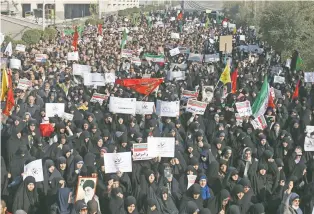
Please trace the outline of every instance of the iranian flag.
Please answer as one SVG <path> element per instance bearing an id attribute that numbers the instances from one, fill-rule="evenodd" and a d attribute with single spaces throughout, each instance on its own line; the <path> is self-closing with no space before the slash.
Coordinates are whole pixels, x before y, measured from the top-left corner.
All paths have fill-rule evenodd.
<path id="1" fill-rule="evenodd" d="M 120 49 L 124 49 L 124 48 L 127 42 L 128 35 L 126 29 L 124 29 L 123 34 L 123 35 L 120 47 L 122 48 Z"/>
<path id="2" fill-rule="evenodd" d="M 147 61 L 152 61 L 157 63 L 158 62 L 163 63 L 165 62 L 164 55 L 158 55 L 144 54 L 143 58 L 144 57 Z"/>
<path id="3" fill-rule="evenodd" d="M 257 97 L 252 106 L 252 112 L 254 117 L 256 118 L 262 115 L 266 112 L 268 106 L 269 94 L 270 91 L 268 81 L 266 76 L 264 80 L 264 82 L 262 86 L 261 90 L 257 96 Z"/>

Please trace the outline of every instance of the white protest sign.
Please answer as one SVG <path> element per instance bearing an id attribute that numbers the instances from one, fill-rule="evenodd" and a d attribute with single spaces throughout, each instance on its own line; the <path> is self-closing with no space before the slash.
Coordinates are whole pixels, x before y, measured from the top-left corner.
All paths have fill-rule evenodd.
<path id="1" fill-rule="evenodd" d="M 105 73 L 105 83 L 115 83 L 115 78 L 116 78 L 114 73 Z"/>
<path id="2" fill-rule="evenodd" d="M 239 41 L 245 41 L 245 35 L 240 35 L 239 39 L 241 40 Z"/>
<path id="3" fill-rule="evenodd" d="M 47 103 L 45 104 L 45 108 L 46 116 L 49 117 L 55 117 L 53 116 L 58 115 L 60 117 L 62 117 L 64 113 L 65 109 L 65 104 L 63 103 Z"/>
<path id="4" fill-rule="evenodd" d="M 131 58 L 133 54 L 133 50 L 131 50 L 123 49 L 121 52 L 121 57 L 127 58 Z"/>
<path id="5" fill-rule="evenodd" d="M 77 51 L 75 52 L 69 52 L 67 55 L 67 60 L 72 61 L 78 61 L 79 57 L 79 55 Z"/>
<path id="6" fill-rule="evenodd" d="M 43 169 L 42 164 L 42 159 L 38 159 L 38 160 L 33 161 L 29 163 L 26 165 L 24 165 L 23 179 L 24 181 L 26 177 L 31 176 L 35 178 L 36 182 L 40 182 L 44 181 Z"/>
<path id="7" fill-rule="evenodd" d="M 306 126 L 306 135 L 304 143 L 304 150 L 307 151 L 314 151 L 314 126 Z"/>
<path id="8" fill-rule="evenodd" d="M 32 86 L 32 81 L 27 79 L 20 79 L 18 84 L 17 88 L 24 90 L 26 90 L 30 87 Z"/>
<path id="9" fill-rule="evenodd" d="M 157 115 L 167 117 L 175 117 L 179 116 L 180 102 L 178 101 L 174 101 L 170 102 L 166 101 L 157 100 L 156 113 Z"/>
<path id="10" fill-rule="evenodd" d="M 177 68 L 181 70 L 186 70 L 187 68 L 187 64 L 183 64 L 171 63 L 170 66 L 170 70 L 172 71 L 176 68 Z"/>
<path id="11" fill-rule="evenodd" d="M 17 44 L 15 49 L 18 51 L 22 52 L 26 52 L 25 51 L 26 46 L 21 44 Z"/>
<path id="12" fill-rule="evenodd" d="M 75 64 L 73 64 L 73 75 L 77 75 L 84 76 L 84 73 L 90 73 L 91 71 L 91 66 L 87 65 Z"/>
<path id="13" fill-rule="evenodd" d="M 133 159 L 134 161 L 139 160 L 148 160 L 153 158 L 151 157 L 149 157 L 148 154 L 148 144 L 146 143 L 136 143 L 138 144 L 133 144 Z"/>
<path id="14" fill-rule="evenodd" d="M 173 79 L 178 80 L 185 80 L 185 71 L 173 71 L 169 70 L 167 74 L 167 76 L 168 80 L 172 81 Z"/>
<path id="15" fill-rule="evenodd" d="M 203 86 L 202 95 L 202 101 L 205 102 L 210 103 L 212 101 L 214 94 L 214 86 Z"/>
<path id="16" fill-rule="evenodd" d="M 141 65 L 141 59 L 138 57 L 134 57 L 131 59 L 131 63 L 132 63 L 138 66 Z"/>
<path id="17" fill-rule="evenodd" d="M 235 103 L 236 107 L 238 112 L 241 117 L 244 116 L 250 116 L 252 115 L 251 104 L 250 106 L 250 101 L 245 101 L 243 102 L 239 102 Z"/>
<path id="18" fill-rule="evenodd" d="M 174 55 L 180 54 L 180 51 L 178 47 L 177 48 L 171 49 L 169 52 L 171 56 L 176 56 Z"/>
<path id="19" fill-rule="evenodd" d="M 175 138 L 173 137 L 149 137 L 147 138 L 148 150 L 148 155 L 151 157 L 174 157 L 175 147 Z"/>
<path id="20" fill-rule="evenodd" d="M 310 82 L 314 83 L 314 72 L 304 72 L 304 81 L 306 82 Z"/>
<path id="21" fill-rule="evenodd" d="M 96 93 L 94 93 L 90 101 L 91 102 L 95 102 L 93 103 L 97 102 L 101 104 L 101 106 L 103 102 L 106 98 L 107 99 L 108 96 L 104 94 Z"/>
<path id="22" fill-rule="evenodd" d="M 180 39 L 180 34 L 178 33 L 171 33 L 171 38 L 174 39 Z"/>
<path id="23" fill-rule="evenodd" d="M 239 114 L 240 113 L 235 113 L 236 125 L 242 127 L 243 119 Z"/>
<path id="24" fill-rule="evenodd" d="M 133 114 L 133 116 L 136 112 L 136 99 L 134 98 L 124 98 L 114 97 L 110 97 L 109 107 L 109 111 L 113 113 L 129 114 Z"/>
<path id="25" fill-rule="evenodd" d="M 105 86 L 106 84 L 104 76 L 102 73 L 84 73 L 84 85 L 87 86 Z"/>
<path id="26" fill-rule="evenodd" d="M 148 102 L 140 101 L 136 101 L 136 114 L 144 115 L 147 114 L 152 114 L 154 110 L 154 102 Z"/>
<path id="27" fill-rule="evenodd" d="M 190 61 L 201 62 L 202 62 L 203 59 L 203 55 L 201 54 L 190 53 L 189 56 L 188 60 Z"/>
<path id="28" fill-rule="evenodd" d="M 262 115 L 258 117 L 251 121 L 251 125 L 252 124 L 254 129 L 256 130 L 261 129 L 259 130 L 263 130 L 267 127 L 267 123 L 265 119 L 264 115 Z"/>
<path id="29" fill-rule="evenodd" d="M 188 180 L 188 184 L 187 189 L 188 189 L 194 184 L 197 177 L 197 175 L 187 175 Z"/>
<path id="30" fill-rule="evenodd" d="M 44 54 L 35 54 L 35 61 L 41 63 L 43 63 L 47 61 L 48 57 L 48 55 Z"/>
<path id="31" fill-rule="evenodd" d="M 274 83 L 284 84 L 285 82 L 285 77 L 278 76 L 274 76 Z"/>
<path id="32" fill-rule="evenodd" d="M 187 112 L 196 113 L 194 114 L 204 115 L 207 105 L 207 103 L 198 101 L 196 100 L 189 99 L 187 103 L 186 110 Z"/>
<path id="33" fill-rule="evenodd" d="M 175 21 L 177 19 L 175 17 L 171 17 L 170 20 L 171 21 Z"/>
<path id="34" fill-rule="evenodd" d="M 219 54 L 206 54 L 204 58 L 204 61 L 207 62 L 219 62 L 220 60 Z"/>
<path id="35" fill-rule="evenodd" d="M 21 69 L 21 60 L 17 59 L 10 59 L 10 68 L 13 69 Z"/>
<path id="36" fill-rule="evenodd" d="M 123 152 L 119 153 L 105 153 L 104 156 L 105 173 L 108 174 L 108 173 L 127 172 L 132 172 L 132 165 L 131 152 Z"/>
<path id="37" fill-rule="evenodd" d="M 71 121 L 73 120 L 74 115 L 69 113 L 64 112 L 63 116 L 62 117 L 63 119 Z"/>

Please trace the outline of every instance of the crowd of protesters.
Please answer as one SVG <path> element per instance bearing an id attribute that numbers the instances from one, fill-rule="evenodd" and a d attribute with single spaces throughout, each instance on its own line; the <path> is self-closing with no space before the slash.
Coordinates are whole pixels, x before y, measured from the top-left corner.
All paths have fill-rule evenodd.
<path id="1" fill-rule="evenodd" d="M 218 21 L 211 13 L 178 13 L 175 9 L 140 15 L 135 22 L 129 18 L 109 16 L 101 27 L 89 25 L 85 27 L 79 38 L 77 47 L 79 61 L 67 61 L 67 53 L 73 51 L 73 35 L 65 36 L 61 30 L 54 41 L 41 41 L 37 44 L 28 46 L 24 52 L 14 50 L 11 56 L 4 52 L 2 57 L 7 57 L 7 68 L 11 59 L 20 59 L 22 63 L 21 69 L 11 69 L 15 105 L 6 117 L 3 113 L 1 123 L 1 213 L 54 214 L 134 214 L 138 213 L 153 214 L 307 214 L 314 213 L 314 167 L 314 152 L 304 150 L 305 128 L 314 124 L 314 85 L 305 83 L 302 70 L 296 71 L 295 65 L 286 66 L 286 61 L 268 45 L 258 39 L 256 30 L 249 26 L 237 26 L 231 29 L 222 22 L 233 23 L 227 18 Z M 132 172 L 105 173 L 104 153 L 132 152 L 133 144 L 147 142 L 147 137 L 175 137 L 175 154 L 173 158 L 155 157 L 150 160 L 132 161 Z M 73 75 L 72 63 L 91 65 L 91 73 L 114 73 L 117 79 L 138 79 L 148 75 L 152 78 L 165 78 L 159 89 L 146 96 L 116 83 L 96 87 L 83 85 L 82 77 Z M 148 115 L 115 114 L 109 111 L 110 97 L 135 98 L 139 101 L 181 101 L 180 115 L 176 118 L 161 117 L 155 113 Z M 227 62 L 231 71 L 238 70 L 236 91 L 226 93 L 222 87 L 216 87 L 212 99 L 208 104 L 204 115 L 193 114 L 185 111 L 186 102 L 181 99 L 183 90 L 199 91 L 198 100 L 202 100 L 202 87 L 207 86 L 216 86 Z M 266 110 L 267 128 L 257 129 L 252 124 L 253 117 L 236 118 L 236 102 L 249 101 L 252 106 L 262 86 L 266 75 L 271 86 L 282 93 L 280 97 L 274 97 L 274 105 Z M 177 47 L 187 47 L 190 53 L 205 54 L 219 53 L 219 62 L 193 62 L 188 60 L 189 52 L 170 56 L 169 50 Z M 96 191 L 91 197 L 75 201 L 79 177 L 98 177 L 97 184 L 86 184 L 84 188 L 96 186 Z M 24 165 L 42 158 L 44 181 L 38 183 L 32 175 L 23 179 Z M 65 112 L 75 115 L 71 121 L 60 116 L 46 117 L 45 103 L 65 103 Z M 123 48 L 134 51 L 141 59 L 141 65 L 121 56 L 121 42 L 124 33 L 117 29 L 128 28 L 128 40 Z M 227 55 L 219 50 L 219 39 L 221 35 L 233 35 L 233 51 Z M 167 73 L 170 69 L 181 70 L 177 67 L 171 68 L 172 64 L 187 65 L 184 80 L 168 80 Z M 250 53 L 236 47 L 255 43 L 262 51 L 258 53 Z M 165 62 L 151 62 L 141 57 L 145 54 L 164 55 Z M 276 67 L 281 67 L 280 75 L 286 78 L 284 84 L 274 83 L 273 77 Z M 53 128 L 48 136 L 44 136 L 39 127 L 43 123 L 50 123 Z M 95 92 L 109 97 L 101 103 L 90 101 Z M 24 90 L 16 87 L 21 79 L 31 80 L 31 86 Z M 46 63 L 37 63 L 34 56 L 39 53 L 48 55 Z M 195 182 L 188 188 L 188 175 L 197 175 Z M 172 39 L 170 33 L 180 33 L 180 39 Z M 299 80 L 298 95 L 292 96 Z M 3 43 L 2 53 L 7 44 Z M 3 101 L 2 110 L 7 104 Z M 245 40 L 239 38 L 245 34 Z"/>

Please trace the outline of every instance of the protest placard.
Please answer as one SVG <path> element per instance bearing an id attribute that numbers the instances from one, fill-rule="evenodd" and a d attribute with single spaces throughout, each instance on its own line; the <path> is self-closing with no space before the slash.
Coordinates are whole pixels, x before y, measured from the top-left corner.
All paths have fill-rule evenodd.
<path id="1" fill-rule="evenodd" d="M 188 189 L 195 183 L 197 176 L 197 175 L 187 175 L 188 181 L 187 189 Z"/>
<path id="2" fill-rule="evenodd" d="M 10 59 L 10 68 L 13 69 L 21 69 L 22 68 L 21 65 L 21 60 L 17 59 Z"/>
<path id="3" fill-rule="evenodd" d="M 180 39 L 180 34 L 178 33 L 171 33 L 171 38 L 174 39 Z"/>
<path id="4" fill-rule="evenodd" d="M 141 59 L 138 57 L 134 57 L 131 59 L 131 63 L 137 65 L 137 66 L 141 65 Z"/>
<path id="5" fill-rule="evenodd" d="M 96 192 L 97 183 L 98 179 L 97 177 L 86 177 L 78 176 L 77 183 L 77 187 L 75 197 L 75 202 L 79 200 L 91 200 L 89 196 L 93 196 Z"/>
<path id="6" fill-rule="evenodd" d="M 170 65 L 170 69 L 171 71 L 175 69 L 176 70 L 182 70 L 180 71 L 185 70 L 187 69 L 187 64 L 181 64 L 175 63 L 171 63 Z"/>
<path id="7" fill-rule="evenodd" d="M 236 125 L 242 127 L 243 119 L 239 114 L 240 113 L 235 113 Z"/>
<path id="8" fill-rule="evenodd" d="M 73 72 L 73 75 L 77 75 L 84 76 L 84 73 L 91 73 L 91 66 L 87 65 L 75 64 L 74 63 L 72 68 Z"/>
<path id="9" fill-rule="evenodd" d="M 141 160 L 148 160 L 153 158 L 151 157 L 149 157 L 148 152 L 148 144 L 146 143 L 136 143 L 138 144 L 133 144 L 133 159 L 134 161 Z"/>
<path id="10" fill-rule="evenodd" d="M 26 165 L 24 165 L 23 179 L 24 181 L 26 177 L 31 176 L 35 178 L 36 182 L 40 182 L 44 181 L 43 170 L 43 168 L 42 159 L 38 159 L 31 162 Z"/>
<path id="11" fill-rule="evenodd" d="M 74 115 L 69 113 L 64 112 L 63 116 L 62 117 L 63 119 L 71 121 L 73 120 Z"/>
<path id="12" fill-rule="evenodd" d="M 115 73 L 106 73 L 104 74 L 105 76 L 105 81 L 106 85 L 108 83 L 115 83 L 115 79 L 116 79 Z"/>
<path id="13" fill-rule="evenodd" d="M 104 74 L 100 73 L 84 73 L 83 78 L 84 76 L 84 85 L 87 86 L 105 86 L 106 84 L 105 78 Z"/>
<path id="14" fill-rule="evenodd" d="M 22 52 L 26 52 L 25 51 L 26 46 L 21 44 L 17 44 L 15 50 Z"/>
<path id="15" fill-rule="evenodd" d="M 213 63 L 214 62 L 219 62 L 220 60 L 219 53 L 215 54 L 206 54 L 204 60 L 204 61 L 208 63 L 209 62 Z"/>
<path id="16" fill-rule="evenodd" d="M 152 114 L 154 110 L 154 102 L 148 102 L 140 101 L 136 101 L 136 114 L 144 115 L 147 114 Z"/>
<path id="17" fill-rule="evenodd" d="M 203 60 L 203 55 L 201 54 L 190 53 L 189 56 L 188 60 L 190 61 L 197 62 L 202 62 Z"/>
<path id="18" fill-rule="evenodd" d="M 304 150 L 307 151 L 314 151 L 314 126 L 306 126 L 306 131 L 305 129 L 306 135 L 304 143 Z"/>
<path id="19" fill-rule="evenodd" d="M 178 101 L 174 101 L 170 102 L 166 101 L 157 100 L 156 113 L 157 115 L 167 117 L 175 117 L 179 116 L 180 102 Z"/>
<path id="20" fill-rule="evenodd" d="M 186 110 L 188 112 L 190 112 L 196 114 L 203 115 L 205 112 L 207 105 L 207 103 L 198 101 L 197 100 L 189 99 L 187 103 Z"/>
<path id="21" fill-rule="evenodd" d="M 274 83 L 284 84 L 285 82 L 285 77 L 279 76 L 274 76 Z"/>
<path id="22" fill-rule="evenodd" d="M 180 54 L 180 51 L 178 47 L 177 48 L 171 49 L 169 52 L 171 56 L 176 56 L 174 55 Z"/>
<path id="23" fill-rule="evenodd" d="M 203 86 L 202 95 L 202 100 L 203 102 L 210 103 L 212 101 L 214 94 L 214 86 Z"/>
<path id="24" fill-rule="evenodd" d="M 220 36 L 219 45 L 219 51 L 220 51 L 226 54 L 227 53 L 232 53 L 232 35 L 227 35 L 229 36 Z"/>
<path id="25" fill-rule="evenodd" d="M 171 81 L 175 79 L 176 80 L 185 80 L 185 71 L 173 71 L 169 70 L 167 73 L 167 79 Z"/>
<path id="26" fill-rule="evenodd" d="M 265 119 L 264 115 L 262 115 L 258 117 L 253 120 L 251 120 L 251 124 L 252 124 L 254 129 L 257 130 L 263 130 L 267 127 L 267 123 Z"/>
<path id="27" fill-rule="evenodd" d="M 304 80 L 305 82 L 309 82 L 314 83 L 314 72 L 304 72 Z"/>
<path id="28" fill-rule="evenodd" d="M 133 54 L 133 50 L 131 50 L 123 49 L 121 52 L 121 57 L 127 58 L 131 58 Z"/>
<path id="29" fill-rule="evenodd" d="M 32 86 L 32 81 L 27 79 L 20 79 L 18 84 L 17 88 L 21 89 L 25 91 L 26 90 Z"/>
<path id="30" fill-rule="evenodd" d="M 153 157 L 174 157 L 175 147 L 175 138 L 173 137 L 149 137 L 147 138 L 148 150 L 148 156 Z"/>
<path id="31" fill-rule="evenodd" d="M 121 152 L 117 153 L 105 153 L 104 156 L 105 173 L 108 174 L 108 173 L 127 172 L 132 172 L 132 165 L 131 152 Z"/>
<path id="32" fill-rule="evenodd" d="M 72 61 L 78 61 L 79 59 L 79 55 L 77 51 L 75 52 L 69 52 L 67 55 L 67 60 Z"/>
<path id="33" fill-rule="evenodd" d="M 63 103 L 45 103 L 45 108 L 46 116 L 49 117 L 55 117 L 53 116 L 58 115 L 58 117 L 62 117 L 64 113 L 65 109 L 65 104 Z"/>
<path id="34" fill-rule="evenodd" d="M 35 54 L 35 61 L 41 63 L 45 63 L 47 61 L 48 57 L 48 55 L 44 54 Z"/>
<path id="35" fill-rule="evenodd" d="M 245 41 L 245 35 L 240 35 L 239 38 L 240 41 Z"/>
<path id="36" fill-rule="evenodd" d="M 246 101 L 242 102 L 239 102 L 235 103 L 236 107 L 238 112 L 241 117 L 246 116 L 250 116 L 252 115 L 252 111 L 250 103 L 250 101 Z"/>
<path id="37" fill-rule="evenodd" d="M 286 61 L 285 67 L 290 68 L 291 63 L 291 59 L 289 57 Z"/>
<path id="38" fill-rule="evenodd" d="M 187 47 L 178 47 L 180 51 L 181 54 L 189 54 L 190 53 L 190 49 Z"/>
<path id="39" fill-rule="evenodd" d="M 195 91 L 183 90 L 181 99 L 183 100 L 187 100 L 191 98 L 193 99 L 197 99 L 198 95 L 199 95 L 198 91 Z"/>
<path id="40" fill-rule="evenodd" d="M 0 65 L 1 63 L 1 69 L 3 69 L 7 67 L 7 65 L 8 59 L 6 58 L 2 58 L 2 56 L 0 60 L 1 60 Z"/>
<path id="41" fill-rule="evenodd" d="M 103 101 L 107 99 L 108 97 L 107 95 L 98 93 L 94 93 L 90 101 L 91 102 L 97 103 L 95 102 L 97 102 L 101 104 L 102 106 Z"/>
<path id="42" fill-rule="evenodd" d="M 114 97 L 110 97 L 109 106 L 109 111 L 113 113 L 130 114 L 131 114 L 135 115 L 136 111 L 136 99 L 134 98 L 124 98 Z"/>

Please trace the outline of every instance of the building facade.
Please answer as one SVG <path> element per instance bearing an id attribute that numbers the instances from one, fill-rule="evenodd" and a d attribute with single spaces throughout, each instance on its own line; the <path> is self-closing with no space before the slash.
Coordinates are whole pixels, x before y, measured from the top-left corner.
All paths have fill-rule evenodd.
<path id="1" fill-rule="evenodd" d="M 55 15 L 58 20 L 68 19 L 79 18 L 92 15 L 91 12 L 96 10 L 103 14 L 125 9 L 128 8 L 139 7 L 139 0 L 31 0 L 25 1 L 19 0 L 15 0 L 14 3 L 17 3 L 18 13 L 24 17 L 32 11 L 43 8 L 43 3 L 45 4 L 46 18 L 48 13 L 51 17 Z"/>

